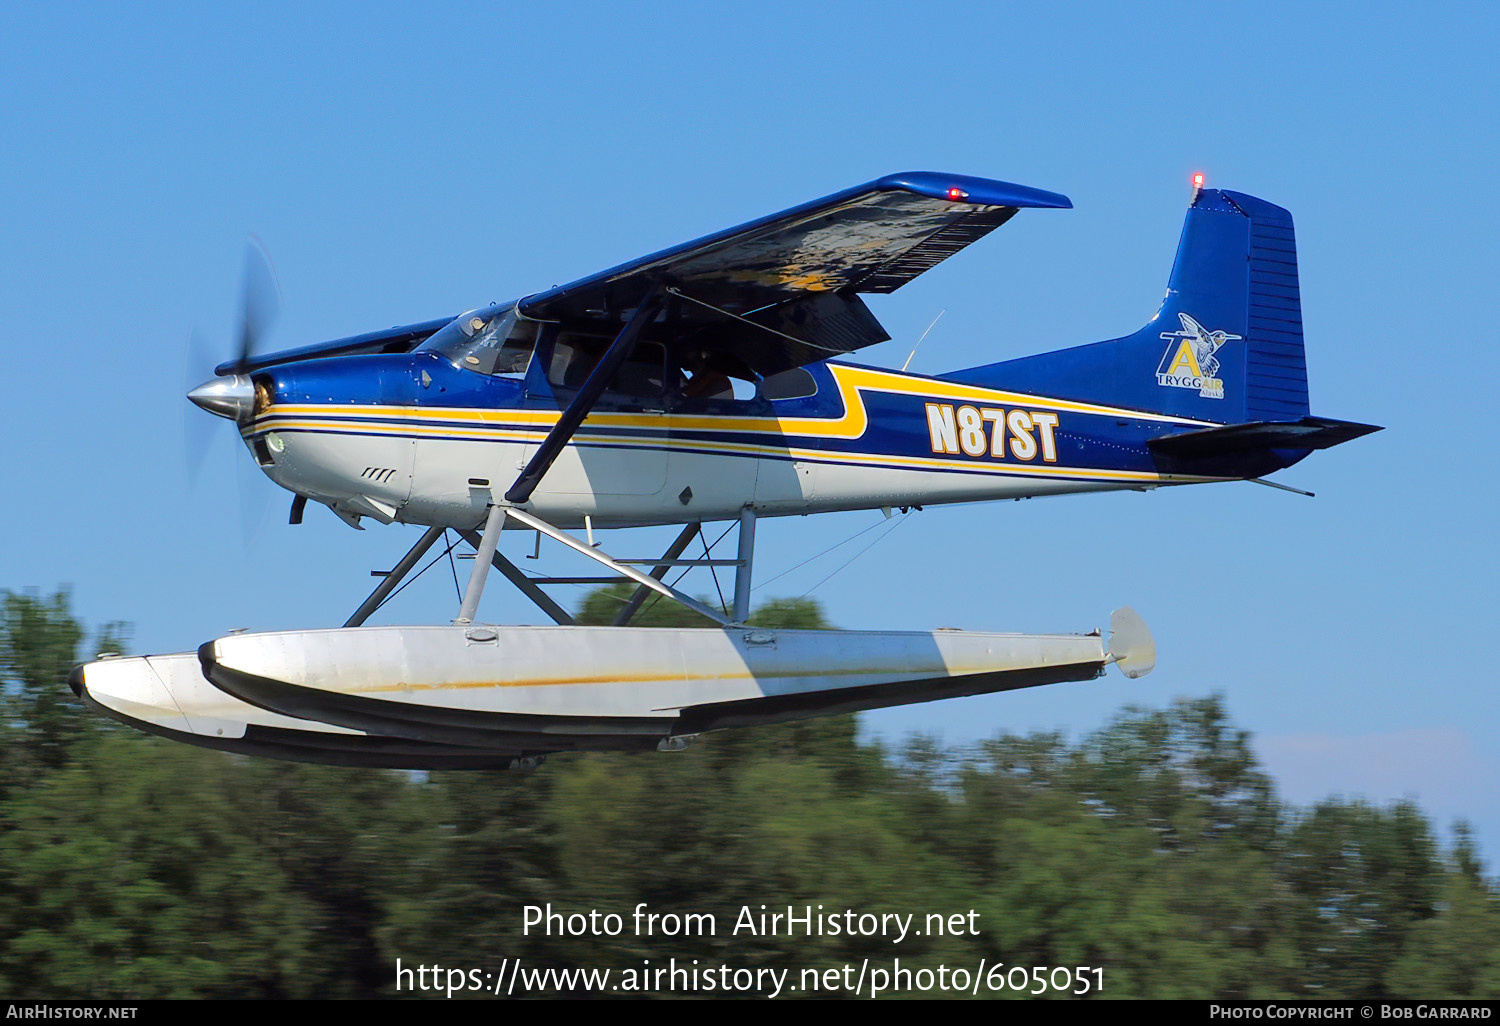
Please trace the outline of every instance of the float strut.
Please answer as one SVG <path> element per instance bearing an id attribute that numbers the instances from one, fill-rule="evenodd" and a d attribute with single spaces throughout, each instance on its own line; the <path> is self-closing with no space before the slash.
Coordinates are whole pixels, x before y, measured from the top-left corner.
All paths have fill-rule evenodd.
<path id="1" fill-rule="evenodd" d="M 429 528 L 418 541 L 388 574 L 343 626 L 347 628 L 361 626 L 399 584 L 426 552 L 445 532 L 445 528 L 433 526 Z"/>
<path id="2" fill-rule="evenodd" d="M 547 595 L 523 572 L 497 550 L 492 556 L 492 565 L 559 625 L 573 625 L 575 621 L 570 614 Z M 478 550 L 483 541 L 477 531 L 458 531 L 461 536 Z"/>
<path id="3" fill-rule="evenodd" d="M 672 561 L 677 560 L 700 529 L 700 525 L 695 522 L 687 525 L 661 558 L 662 561 L 653 567 L 649 575 L 660 582 L 672 565 Z M 653 593 L 646 585 L 640 585 L 613 620 L 613 626 L 626 626 L 643 603 Z"/>
<path id="4" fill-rule="evenodd" d="M 755 513 L 748 505 L 740 510 L 738 537 L 738 566 L 736 571 L 732 620 L 736 623 L 744 623 L 750 612 L 750 601 L 755 529 Z"/>
<path id="5" fill-rule="evenodd" d="M 485 581 L 498 545 L 501 531 L 509 508 L 503 505 L 490 505 L 484 530 L 458 614 L 454 621 L 455 625 L 472 623 L 478 608 Z"/>
<path id="6" fill-rule="evenodd" d="M 617 561 L 600 551 L 574 538 L 523 509 L 510 507 L 509 516 L 526 526 L 540 531 L 549 537 L 606 566 L 613 572 L 629 579 L 679 603 L 722 626 L 727 626 L 730 622 L 722 612 L 709 608 L 691 597 L 658 579 Z"/>

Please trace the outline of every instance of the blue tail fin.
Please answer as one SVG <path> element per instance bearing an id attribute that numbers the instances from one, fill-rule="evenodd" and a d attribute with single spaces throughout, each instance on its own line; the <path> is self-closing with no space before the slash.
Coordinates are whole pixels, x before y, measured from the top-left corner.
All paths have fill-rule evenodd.
<path id="1" fill-rule="evenodd" d="M 1189 417 L 1223 424 L 1295 421 L 1309 414 L 1293 221 L 1286 209 L 1247 195 L 1223 190 L 1201 190 L 1188 212 L 1165 299 L 1156 316 L 1141 330 L 1121 338 L 955 372 L 943 377 L 972 384 Z"/>

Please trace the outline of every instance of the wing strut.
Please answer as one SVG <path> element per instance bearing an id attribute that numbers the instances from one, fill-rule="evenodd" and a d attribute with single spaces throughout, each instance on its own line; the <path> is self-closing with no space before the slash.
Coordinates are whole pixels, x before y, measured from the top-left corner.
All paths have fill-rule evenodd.
<path id="1" fill-rule="evenodd" d="M 644 328 L 655 316 L 661 305 L 661 290 L 657 286 L 645 297 L 596 365 L 559 420 L 539 446 L 537 451 L 505 495 L 506 502 L 518 505 L 526 502 L 542 478 L 583 421 L 618 370 L 631 354 Z"/>

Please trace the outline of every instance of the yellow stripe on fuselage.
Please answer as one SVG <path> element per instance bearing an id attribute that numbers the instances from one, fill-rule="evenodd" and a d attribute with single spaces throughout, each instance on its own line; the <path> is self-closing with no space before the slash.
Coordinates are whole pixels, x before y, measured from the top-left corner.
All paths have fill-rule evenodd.
<path id="1" fill-rule="evenodd" d="M 1210 422 L 1087 403 L 1028 395 L 862 367 L 829 363 L 842 400 L 843 412 L 837 417 L 716 416 L 596 411 L 586 417 L 591 427 L 608 428 L 664 429 L 777 434 L 790 437 L 850 439 L 862 437 L 870 424 L 862 392 L 871 391 L 928 399 L 933 398 L 1068 412 L 1187 426 L 1213 427 Z M 443 425 L 375 425 L 404 433 L 459 435 L 463 425 L 474 425 L 468 437 L 534 439 L 557 423 L 562 411 L 543 410 L 410 407 L 406 406 L 285 404 L 274 407 L 260 419 L 274 419 L 285 428 L 306 427 L 306 423 L 284 422 L 283 418 L 317 418 L 325 426 L 342 418 L 440 421 Z M 503 433 L 481 427 L 486 421 L 522 431 Z M 258 421 L 247 434 L 261 429 Z"/>
<path id="2" fill-rule="evenodd" d="M 869 392 L 1048 410 L 1186 426 L 1211 426 L 1209 422 L 1081 402 L 1028 395 L 850 365 L 828 364 L 838 386 L 844 412 L 835 417 L 717 416 L 595 411 L 585 421 L 594 430 L 577 444 L 600 448 L 660 445 L 667 439 L 602 433 L 611 428 L 683 432 L 702 431 L 781 436 L 788 439 L 856 439 L 862 437 L 870 424 L 862 393 Z M 266 430 L 303 431 L 336 431 L 360 434 L 398 434 L 439 439 L 538 443 L 561 416 L 562 411 L 323 404 L 277 404 L 242 431 L 247 435 Z M 848 452 L 759 443 L 683 439 L 667 441 L 670 446 L 699 452 L 778 457 L 813 462 L 948 472 L 956 470 L 1004 475 L 1140 482 L 1167 480 L 1155 472 L 1082 468 L 1006 461 L 1002 463 L 869 452 Z M 1209 477 L 1174 475 L 1170 480 L 1216 480 Z"/>

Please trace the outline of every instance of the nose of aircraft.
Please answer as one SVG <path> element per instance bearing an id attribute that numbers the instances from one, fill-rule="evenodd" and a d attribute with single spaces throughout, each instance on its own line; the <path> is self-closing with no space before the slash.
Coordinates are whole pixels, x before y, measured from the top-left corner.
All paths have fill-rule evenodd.
<path id="1" fill-rule="evenodd" d="M 191 390 L 187 396 L 194 404 L 211 413 L 239 423 L 247 422 L 252 418 L 254 403 L 254 387 L 248 375 L 233 375 L 225 377 L 216 377 Z"/>

